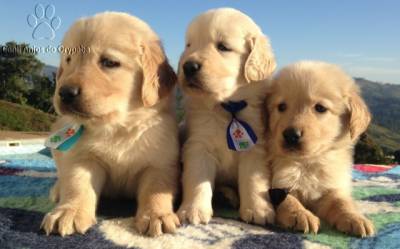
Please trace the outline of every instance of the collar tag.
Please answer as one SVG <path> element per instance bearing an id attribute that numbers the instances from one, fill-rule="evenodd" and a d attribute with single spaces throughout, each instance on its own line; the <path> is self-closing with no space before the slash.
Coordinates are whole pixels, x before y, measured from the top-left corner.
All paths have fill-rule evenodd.
<path id="1" fill-rule="evenodd" d="M 77 124 L 70 124 L 58 130 L 53 133 L 47 138 L 45 142 L 45 146 L 50 148 L 55 149 L 62 151 L 66 151 L 70 149 L 74 145 L 78 142 L 79 139 L 82 135 L 83 129 L 83 125 Z"/>
<path id="2" fill-rule="evenodd" d="M 236 151 L 247 151 L 251 149 L 255 145 L 257 141 L 257 137 L 250 125 L 244 121 L 240 120 L 241 119 L 236 118 L 236 113 L 244 109 L 247 105 L 246 101 L 242 100 L 237 102 L 230 101 L 226 103 L 221 104 L 224 109 L 232 114 L 232 119 L 227 128 L 227 144 L 229 149 Z"/>

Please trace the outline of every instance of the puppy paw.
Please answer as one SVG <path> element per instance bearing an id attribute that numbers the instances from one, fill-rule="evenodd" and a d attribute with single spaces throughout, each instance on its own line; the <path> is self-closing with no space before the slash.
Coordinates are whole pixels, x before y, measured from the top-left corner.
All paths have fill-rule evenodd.
<path id="1" fill-rule="evenodd" d="M 340 216 L 335 224 L 336 228 L 340 231 L 345 233 L 354 235 L 362 237 L 371 236 L 375 235 L 374 226 L 371 221 L 366 218 L 363 215 L 351 213 Z"/>
<path id="2" fill-rule="evenodd" d="M 144 234 L 152 237 L 161 235 L 164 233 L 174 233 L 180 224 L 178 217 L 172 212 L 161 214 L 154 212 L 143 212 L 145 213 L 140 213 L 135 217 L 134 221 L 134 225 L 136 229 L 140 234 Z"/>
<path id="3" fill-rule="evenodd" d="M 308 210 L 303 208 L 303 209 L 290 210 L 284 211 L 280 211 L 278 207 L 277 212 L 277 218 L 276 216 L 277 224 L 280 226 L 287 229 L 292 229 L 306 233 L 312 233 L 317 234 L 320 226 L 320 219 Z"/>
<path id="4" fill-rule="evenodd" d="M 275 217 L 275 213 L 273 208 L 270 204 L 266 204 L 265 203 L 264 208 L 251 207 L 241 206 L 240 209 L 240 216 L 242 220 L 248 223 L 252 223 L 260 225 L 265 225 L 266 223 L 273 224 Z"/>
<path id="5" fill-rule="evenodd" d="M 178 214 L 179 218 L 182 223 L 188 223 L 197 225 L 198 224 L 207 224 L 211 219 L 213 215 L 213 211 L 211 207 L 202 207 L 191 205 L 182 205 L 178 211 Z"/>
<path id="6" fill-rule="evenodd" d="M 61 206 L 55 208 L 52 212 L 47 213 L 42 222 L 41 227 L 45 232 L 48 235 L 53 232 L 58 233 L 63 237 L 72 234 L 76 232 L 82 234 L 83 234 L 93 225 L 97 223 L 95 217 L 91 216 L 84 212 L 79 209 L 73 208 L 70 206 Z"/>

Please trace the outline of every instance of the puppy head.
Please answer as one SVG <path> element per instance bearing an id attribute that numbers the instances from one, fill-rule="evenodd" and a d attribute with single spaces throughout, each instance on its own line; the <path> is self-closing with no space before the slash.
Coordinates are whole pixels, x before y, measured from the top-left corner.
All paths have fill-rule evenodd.
<path id="1" fill-rule="evenodd" d="M 271 149 L 276 153 L 283 156 L 309 157 L 316 156 L 334 147 L 339 140 L 347 139 L 352 144 L 361 133 L 365 131 L 370 121 L 371 117 L 367 107 L 359 94 L 359 90 L 352 78 L 347 75 L 337 66 L 321 62 L 309 62 L 305 61 L 293 64 L 282 69 L 274 78 L 267 96 L 266 106 L 268 114 L 268 131 Z"/>
<path id="2" fill-rule="evenodd" d="M 274 56 L 267 37 L 263 35 L 260 29 L 249 17 L 237 10 L 225 8 L 208 11 L 195 18 L 189 26 L 186 35 L 186 47 L 180 59 L 178 78 L 181 85 L 184 91 L 189 94 L 200 95 L 211 95 L 219 99 L 223 99 L 230 96 L 238 87 L 254 81 L 259 81 L 265 79 L 271 75 L 276 66 Z"/>
<path id="3" fill-rule="evenodd" d="M 68 115 L 81 122 L 100 120 L 108 122 L 114 121 L 119 122 L 123 121 L 130 111 L 140 107 L 148 107 L 156 104 L 163 96 L 168 95 L 176 80 L 176 76 L 172 69 L 169 65 L 157 35 L 142 21 L 127 14 L 112 12 L 105 12 L 92 17 L 79 20 L 71 27 L 64 37 L 61 56 L 61 61 L 56 79 L 56 89 L 54 97 L 55 110 L 62 115 Z"/>

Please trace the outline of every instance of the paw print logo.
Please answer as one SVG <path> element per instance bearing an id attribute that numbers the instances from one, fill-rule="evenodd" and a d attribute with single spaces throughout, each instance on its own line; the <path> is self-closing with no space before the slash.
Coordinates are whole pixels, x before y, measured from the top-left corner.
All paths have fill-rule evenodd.
<path id="1" fill-rule="evenodd" d="M 27 15 L 27 22 L 30 27 L 33 28 L 32 34 L 32 38 L 36 40 L 46 39 L 49 40 L 53 40 L 55 37 L 55 33 L 59 28 L 61 24 L 61 19 L 57 16 L 55 16 L 55 6 L 50 4 L 45 7 L 40 3 L 35 6 L 34 13 Z"/>
<path id="2" fill-rule="evenodd" d="M 69 137 L 70 137 L 75 134 L 75 130 L 73 128 L 69 128 L 65 133 L 66 136 Z"/>
<path id="3" fill-rule="evenodd" d="M 233 133 L 233 134 L 236 139 L 243 138 L 241 137 L 245 134 L 239 129 L 236 129 Z"/>

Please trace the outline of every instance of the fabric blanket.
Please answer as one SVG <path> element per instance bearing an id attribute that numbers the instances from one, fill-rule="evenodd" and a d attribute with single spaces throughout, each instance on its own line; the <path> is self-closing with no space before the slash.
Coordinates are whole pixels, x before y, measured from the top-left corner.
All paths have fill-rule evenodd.
<path id="1" fill-rule="evenodd" d="M 273 226 L 262 227 L 246 224 L 240 221 L 236 210 L 216 203 L 214 207 L 216 216 L 209 225 L 186 225 L 182 227 L 173 235 L 163 235 L 156 238 L 149 238 L 138 235 L 132 227 L 132 217 L 135 211 L 135 206 L 133 200 L 101 200 L 98 209 L 98 223 L 84 235 L 71 235 L 63 238 L 57 235 L 46 236 L 39 228 L 44 214 L 55 206 L 48 199 L 48 193 L 56 177 L 54 164 L 47 150 L 32 154 L 0 156 L 0 248 L 152 248 L 295 248 L 400 248 L 400 166 L 355 165 L 353 172 L 353 196 L 357 200 L 360 210 L 372 220 L 377 229 L 377 236 L 363 239 L 344 235 L 323 224 L 318 235 L 310 235 L 282 230 Z"/>

